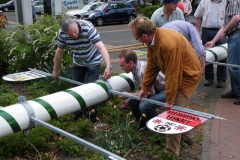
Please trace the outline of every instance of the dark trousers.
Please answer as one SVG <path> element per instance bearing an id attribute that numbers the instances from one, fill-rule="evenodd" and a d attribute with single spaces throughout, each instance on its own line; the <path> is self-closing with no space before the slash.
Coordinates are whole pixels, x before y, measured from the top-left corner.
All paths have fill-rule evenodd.
<path id="1" fill-rule="evenodd" d="M 218 31 L 219 30 L 215 29 L 202 28 L 202 41 L 203 45 L 210 41 L 214 38 Z M 216 77 L 217 75 L 217 81 L 220 82 L 226 82 L 227 76 L 227 68 L 226 66 L 222 66 L 218 65 L 217 68 L 217 72 Z M 214 73 L 214 71 L 213 64 L 210 64 L 205 67 L 205 79 L 213 81 L 215 76 Z M 221 39 L 216 42 L 215 46 L 221 45 L 227 43 L 227 40 L 225 36 L 223 40 L 221 40 Z M 221 63 L 227 63 L 227 58 L 223 60 L 218 61 Z"/>

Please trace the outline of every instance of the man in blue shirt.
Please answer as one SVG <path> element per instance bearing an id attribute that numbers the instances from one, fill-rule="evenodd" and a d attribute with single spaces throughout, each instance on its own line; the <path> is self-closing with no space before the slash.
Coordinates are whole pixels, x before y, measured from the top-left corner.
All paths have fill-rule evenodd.
<path id="1" fill-rule="evenodd" d="M 109 79 L 111 76 L 111 71 L 112 67 L 110 62 L 110 58 L 108 52 L 100 38 L 99 34 L 91 22 L 84 20 L 74 20 L 69 17 L 62 17 L 60 24 L 60 28 L 58 34 L 57 50 L 56 51 L 54 61 L 54 66 L 52 74 L 52 77 L 55 79 L 60 75 L 59 68 L 64 52 L 65 47 L 68 46 L 71 50 L 73 54 L 72 78 L 75 82 L 76 81 L 84 83 L 86 78 L 87 83 L 93 82 L 99 78 L 102 59 L 103 58 L 105 62 L 106 66 L 105 71 L 104 69 L 103 79 Z M 96 109 L 96 106 L 92 107 L 88 107 L 88 111 L 86 114 L 87 118 L 89 117 L 89 113 L 93 113 L 92 109 Z M 79 112 L 75 112 L 75 116 L 76 120 L 81 114 Z M 71 86 L 76 87 L 74 84 Z M 94 117 L 95 120 L 95 116 Z"/>

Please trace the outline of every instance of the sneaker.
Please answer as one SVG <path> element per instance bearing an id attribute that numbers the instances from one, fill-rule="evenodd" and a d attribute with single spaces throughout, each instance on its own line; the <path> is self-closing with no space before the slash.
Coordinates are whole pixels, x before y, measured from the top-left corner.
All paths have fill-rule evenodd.
<path id="1" fill-rule="evenodd" d="M 190 139 L 186 140 L 182 140 L 188 145 L 192 145 L 193 143 L 193 139 Z"/>
<path id="2" fill-rule="evenodd" d="M 203 85 L 206 86 L 210 86 L 214 83 L 213 82 L 212 80 L 207 80 L 207 82 Z"/>
<path id="3" fill-rule="evenodd" d="M 231 92 L 227 92 L 226 94 L 222 94 L 221 97 L 222 98 L 239 98 L 237 95 Z"/>
<path id="4" fill-rule="evenodd" d="M 234 101 L 235 106 L 236 105 L 240 105 L 240 98 L 239 96 L 236 101 Z"/>
<path id="5" fill-rule="evenodd" d="M 224 88 L 226 86 L 224 82 L 220 81 L 219 83 L 218 81 L 217 88 Z"/>

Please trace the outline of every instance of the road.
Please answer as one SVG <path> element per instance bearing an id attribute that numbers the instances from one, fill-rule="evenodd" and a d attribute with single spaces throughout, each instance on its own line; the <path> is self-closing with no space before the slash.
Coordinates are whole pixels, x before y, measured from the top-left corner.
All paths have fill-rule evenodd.
<path id="1" fill-rule="evenodd" d="M 124 23 L 124 24 L 115 23 L 113 24 L 108 24 L 101 26 L 96 26 L 97 29 L 101 37 L 102 41 L 103 41 L 107 48 L 111 48 L 115 47 L 128 45 L 139 44 L 139 42 L 135 40 L 131 33 L 130 29 L 128 28 L 128 24 Z M 4 12 L 4 14 L 7 18 L 9 23 L 7 30 L 10 30 L 12 27 L 16 22 L 16 18 L 14 10 L 9 12 Z M 190 22 L 195 22 L 195 18 L 191 17 L 190 18 Z M 141 16 L 140 14 L 139 16 Z"/>

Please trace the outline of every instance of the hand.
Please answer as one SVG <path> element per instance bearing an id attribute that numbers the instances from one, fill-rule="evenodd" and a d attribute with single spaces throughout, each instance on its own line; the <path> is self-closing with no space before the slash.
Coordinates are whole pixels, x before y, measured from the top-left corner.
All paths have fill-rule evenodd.
<path id="1" fill-rule="evenodd" d="M 168 110 L 172 109 L 173 104 L 172 106 L 172 104 L 168 104 L 167 101 L 164 105 L 165 109 Z"/>
<path id="2" fill-rule="evenodd" d="M 215 44 L 211 41 L 208 42 L 204 45 L 205 49 L 208 49 L 213 47 L 214 45 Z"/>
<path id="3" fill-rule="evenodd" d="M 123 100 L 123 101 L 119 103 L 117 107 L 119 108 L 117 109 L 122 109 L 127 108 L 127 106 L 129 99 L 127 99 Z"/>
<path id="4" fill-rule="evenodd" d="M 60 72 L 58 71 L 53 70 L 52 74 L 52 78 L 57 79 L 58 77 L 59 75 L 60 77 Z"/>
<path id="5" fill-rule="evenodd" d="M 111 68 L 107 67 L 107 69 L 106 67 L 102 78 L 104 79 L 104 80 L 112 78 L 111 77 Z"/>
<path id="6" fill-rule="evenodd" d="M 127 97 L 119 95 L 118 97 L 122 99 L 126 99 Z M 121 92 L 124 94 L 130 94 L 132 93 L 126 92 Z"/>
<path id="7" fill-rule="evenodd" d="M 147 98 L 148 94 L 148 92 L 146 92 L 142 90 L 141 90 L 138 96 L 140 101 L 141 101 L 141 98 Z"/>

